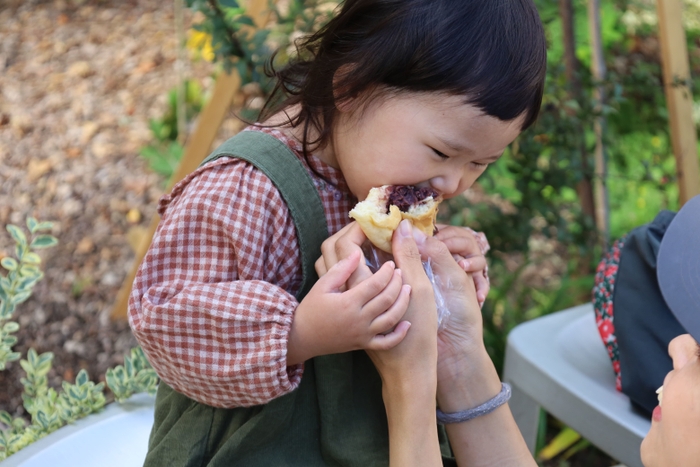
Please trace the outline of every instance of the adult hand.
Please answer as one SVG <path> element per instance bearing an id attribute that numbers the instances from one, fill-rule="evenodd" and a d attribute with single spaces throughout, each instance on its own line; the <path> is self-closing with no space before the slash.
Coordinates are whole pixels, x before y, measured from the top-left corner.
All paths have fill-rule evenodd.
<path id="1" fill-rule="evenodd" d="M 392 244 L 393 255 L 397 266 L 401 271 L 404 287 L 410 287 L 410 302 L 401 322 L 409 322 L 411 327 L 402 342 L 389 350 L 375 351 L 367 351 L 386 383 L 386 378 L 392 377 L 403 378 L 412 378 L 420 375 L 434 381 L 437 361 L 437 313 L 433 288 L 422 266 L 421 256 L 413 236 L 414 229 L 408 221 L 403 221 L 393 235 Z"/>
<path id="2" fill-rule="evenodd" d="M 423 268 L 419 251 L 413 238 L 411 223 L 403 221 L 392 237 L 392 250 L 397 266 L 401 268 L 404 287 L 410 286 L 411 294 L 409 305 L 402 322 L 410 322 L 411 326 L 405 338 L 396 346 L 388 350 L 367 351 L 382 378 L 382 395 L 386 410 L 389 434 L 390 466 L 411 467 L 436 467 L 442 464 L 436 426 L 435 403 L 437 387 L 437 313 L 432 286 Z"/>
<path id="3" fill-rule="evenodd" d="M 494 397 L 500 390 L 501 384 L 495 368 L 485 349 L 482 334 L 482 319 L 474 282 L 455 261 L 446 245 L 436 238 L 422 238 L 417 234 L 417 244 L 424 260 L 430 257 L 433 270 L 440 281 L 450 314 L 444 327 L 438 335 L 438 356 L 436 397 L 439 408 L 445 413 L 453 413 L 476 407 Z M 458 465 L 536 466 L 527 448 L 508 408 L 505 404 L 490 414 L 462 423 L 447 424 L 447 433 Z"/>
<path id="4" fill-rule="evenodd" d="M 417 245 L 424 261 L 430 258 L 433 271 L 440 283 L 446 306 L 450 313 L 438 335 L 437 398 L 441 411 L 452 412 L 476 406 L 497 394 L 500 387 L 498 376 L 484 346 L 481 311 L 477 300 L 474 282 L 457 263 L 446 245 L 436 238 L 422 236 L 416 231 Z"/>
<path id="5" fill-rule="evenodd" d="M 440 237 L 427 237 L 419 231 L 414 231 L 415 239 L 423 261 L 430 259 L 432 269 L 439 282 L 445 300 L 445 304 L 450 313 L 446 320 L 445 325 L 438 335 L 438 347 L 440 354 L 440 360 L 448 356 L 483 346 L 482 337 L 482 318 L 476 292 L 475 283 L 471 277 L 455 259 L 453 251 L 449 247 L 448 243 L 452 245 L 463 241 L 463 237 L 457 236 L 447 236 L 447 242 L 440 241 Z"/>

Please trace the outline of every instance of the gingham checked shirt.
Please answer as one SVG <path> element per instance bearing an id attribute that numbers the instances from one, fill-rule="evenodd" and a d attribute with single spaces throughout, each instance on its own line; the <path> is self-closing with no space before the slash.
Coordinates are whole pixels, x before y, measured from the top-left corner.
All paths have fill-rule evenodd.
<path id="1" fill-rule="evenodd" d="M 303 365 L 286 366 L 288 337 L 297 303 L 295 296 L 302 282 L 300 255 L 294 223 L 278 190 L 262 172 L 247 162 L 231 158 L 221 158 L 200 168 L 176 185 L 170 194 L 160 199 L 158 211 L 162 218 L 149 250 L 138 271 L 129 303 L 129 321 L 135 336 L 159 376 L 174 389 L 197 401 L 216 407 L 251 406 L 268 402 L 295 389 L 301 380 Z M 305 161 L 299 144 L 276 130 L 248 127 L 253 131 L 266 131 L 287 144 L 302 162 L 314 181 L 324 206 L 329 233 L 334 234 L 350 221 L 348 214 L 357 201 L 350 192 L 340 172 L 313 157 Z M 310 170 L 309 163 L 326 178 L 327 182 Z"/>

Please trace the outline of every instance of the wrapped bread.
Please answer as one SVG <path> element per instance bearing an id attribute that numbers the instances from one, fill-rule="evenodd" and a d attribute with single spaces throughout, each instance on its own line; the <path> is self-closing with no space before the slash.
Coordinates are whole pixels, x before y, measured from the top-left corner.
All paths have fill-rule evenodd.
<path id="1" fill-rule="evenodd" d="M 416 227 L 428 236 L 432 236 L 435 230 L 435 222 L 439 204 L 442 199 L 435 190 L 425 187 L 421 188 L 412 186 L 390 185 L 372 188 L 365 200 L 358 203 L 350 212 L 349 216 L 356 220 L 367 237 L 376 247 L 391 254 L 391 241 L 393 233 L 403 219 L 408 219 Z"/>

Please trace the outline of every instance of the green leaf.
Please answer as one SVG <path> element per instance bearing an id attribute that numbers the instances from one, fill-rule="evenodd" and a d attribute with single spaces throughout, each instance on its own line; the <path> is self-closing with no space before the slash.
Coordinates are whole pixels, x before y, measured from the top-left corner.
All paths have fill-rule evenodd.
<path id="1" fill-rule="evenodd" d="M 589 441 L 585 439 L 581 439 L 572 447 L 562 454 L 561 460 L 565 461 L 575 454 L 583 450 L 591 445 Z"/>
<path id="2" fill-rule="evenodd" d="M 27 354 L 29 363 L 34 367 L 35 367 L 39 360 L 38 354 L 34 348 L 30 348 Z"/>
<path id="3" fill-rule="evenodd" d="M 23 255 L 23 262 L 25 262 L 31 264 L 40 264 L 41 262 L 41 257 L 37 254 L 33 252 L 27 252 L 27 253 Z"/>
<path id="4" fill-rule="evenodd" d="M 76 385 L 82 386 L 82 385 L 86 384 L 89 380 L 88 374 L 85 369 L 81 369 L 76 378 Z"/>
<path id="5" fill-rule="evenodd" d="M 46 429 L 49 425 L 49 421 L 47 416 L 45 412 L 41 410 L 39 410 L 36 417 L 39 422 L 42 426 L 42 427 Z"/>
<path id="6" fill-rule="evenodd" d="M 16 304 L 15 306 L 10 300 L 4 300 L 0 306 L 0 319 L 9 319 L 9 318 L 14 312 L 16 308 Z"/>
<path id="7" fill-rule="evenodd" d="M 54 237 L 50 235 L 39 235 L 31 242 L 30 248 L 35 249 L 39 249 L 48 248 L 54 246 L 58 243 L 58 240 Z"/>
<path id="8" fill-rule="evenodd" d="M 38 279 L 43 277 L 43 274 L 39 268 L 32 264 L 26 264 L 22 267 L 20 272 L 22 276 L 27 277 L 32 276 L 37 278 Z"/>
<path id="9" fill-rule="evenodd" d="M 53 222 L 42 222 L 37 225 L 35 230 L 38 232 L 41 231 L 49 231 L 53 229 Z"/>
<path id="10" fill-rule="evenodd" d="M 565 427 L 555 437 L 550 443 L 541 450 L 538 456 L 540 460 L 550 460 L 575 444 L 582 436 L 569 427 Z"/>
<path id="11" fill-rule="evenodd" d="M 25 245 L 27 244 L 27 239 L 25 235 L 20 228 L 15 225 L 9 224 L 6 228 L 12 237 L 18 244 Z"/>
<path id="12" fill-rule="evenodd" d="M 7 334 L 12 333 L 18 331 L 20 327 L 20 325 L 16 322 L 9 321 L 4 324 L 3 328 L 2 328 L 4 332 L 9 333 Z"/>
<path id="13" fill-rule="evenodd" d="M 242 25 L 255 26 L 255 24 L 253 20 L 248 16 L 239 16 L 236 21 L 240 24 Z"/>
<path id="14" fill-rule="evenodd" d="M 0 260 L 0 264 L 6 269 L 9 271 L 14 271 L 18 268 L 19 264 L 14 258 L 9 257 L 5 257 Z"/>
<path id="15" fill-rule="evenodd" d="M 37 225 L 38 227 L 38 222 L 35 218 L 31 217 L 28 217 L 26 222 L 27 226 L 31 233 L 34 233 L 36 230 Z"/>
<path id="16" fill-rule="evenodd" d="M 23 291 L 15 293 L 11 300 L 14 305 L 17 305 L 24 302 L 25 301 L 31 296 L 32 292 L 33 291 L 29 290 L 27 291 Z"/>
<path id="17" fill-rule="evenodd" d="M 21 366 L 25 372 L 25 373 L 29 374 L 33 372 L 33 368 L 30 363 L 26 360 L 21 360 L 20 363 Z M 22 381 L 26 381 L 26 379 L 22 377 Z"/>
<path id="18" fill-rule="evenodd" d="M 222 7 L 231 8 L 239 8 L 239 3 L 235 0 L 219 0 L 218 2 Z"/>
<path id="19" fill-rule="evenodd" d="M 3 410 L 4 411 L 0 411 L 0 423 L 1 423 L 7 426 L 12 426 L 12 421 L 13 421 L 12 417 L 8 412 Z"/>
<path id="20" fill-rule="evenodd" d="M 31 275 L 26 275 L 28 276 L 24 276 L 18 281 L 17 285 L 17 289 L 20 290 L 28 290 L 32 288 L 35 284 L 38 281 L 39 277 Z"/>

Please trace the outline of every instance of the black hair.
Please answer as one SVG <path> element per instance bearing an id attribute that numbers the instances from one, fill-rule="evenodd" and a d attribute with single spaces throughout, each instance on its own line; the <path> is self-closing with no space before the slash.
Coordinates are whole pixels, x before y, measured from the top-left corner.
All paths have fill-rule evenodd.
<path id="1" fill-rule="evenodd" d="M 275 70 L 271 65 L 269 72 L 277 81 L 276 87 L 261 113 L 261 120 L 290 105 L 299 105 L 299 113 L 290 116 L 292 127 L 303 126 L 303 146 L 306 155 L 308 145 L 325 146 L 330 139 L 336 112 L 336 102 L 360 96 L 364 91 L 380 88 L 401 92 L 440 92 L 465 96 L 465 102 L 475 106 L 486 114 L 507 122 L 525 114 L 522 130 L 533 124 L 540 110 L 546 70 L 546 42 L 540 17 L 532 0 L 346 0 L 337 15 L 316 33 L 297 44 L 298 56 L 281 69 Z M 309 137 L 312 127 L 319 136 L 311 142 Z"/>

